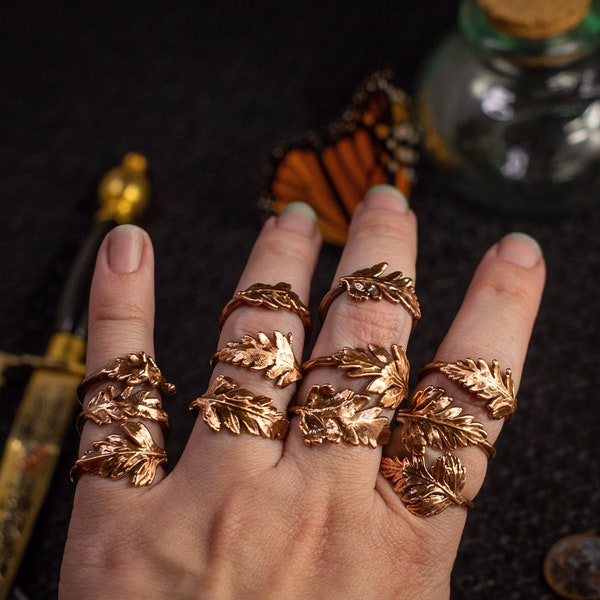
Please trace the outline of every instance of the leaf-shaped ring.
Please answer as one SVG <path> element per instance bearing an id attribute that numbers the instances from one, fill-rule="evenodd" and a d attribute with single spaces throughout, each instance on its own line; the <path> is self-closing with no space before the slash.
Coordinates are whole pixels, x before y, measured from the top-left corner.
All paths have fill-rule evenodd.
<path id="1" fill-rule="evenodd" d="M 517 409 L 517 401 L 511 369 L 507 368 L 503 374 L 496 358 L 492 361 L 491 366 L 482 359 L 475 360 L 470 358 L 453 362 L 436 361 L 429 363 L 420 371 L 419 379 L 434 371 L 440 372 L 453 381 L 459 384 L 478 399 L 487 402 L 487 408 L 489 415 L 492 419 L 504 419 L 508 421 Z"/>
<path id="2" fill-rule="evenodd" d="M 388 418 L 381 415 L 383 408 L 379 406 L 369 408 L 370 400 L 368 395 L 358 394 L 349 389 L 336 390 L 329 384 L 311 386 L 304 405 L 292 407 L 291 411 L 300 415 L 299 426 L 307 446 L 320 445 L 324 442 L 335 443 L 345 442 L 349 445 L 375 447 L 387 444 L 390 438 L 390 423 Z"/>
<path id="3" fill-rule="evenodd" d="M 150 485 L 154 480 L 158 467 L 162 464 L 167 462 L 167 456 L 165 450 L 156 445 L 149 431 L 144 424 L 134 421 L 125 421 L 119 425 L 124 436 L 118 434 L 108 435 L 105 439 L 94 442 L 91 449 L 76 460 L 71 471 L 71 480 L 76 481 L 82 473 L 94 474 L 116 480 L 131 474 L 133 487 L 137 487 Z"/>
<path id="4" fill-rule="evenodd" d="M 341 350 L 329 356 L 313 358 L 303 363 L 302 368 L 304 372 L 316 367 L 333 366 L 343 371 L 351 378 L 371 377 L 371 380 L 364 391 L 378 395 L 378 406 L 389 409 L 397 409 L 406 398 L 408 391 L 409 363 L 404 348 L 392 343 L 390 350 L 374 344 L 370 344 L 365 348 L 355 348 L 345 347 Z"/>
<path id="5" fill-rule="evenodd" d="M 221 362 L 247 368 L 256 371 L 263 371 L 266 378 L 274 381 L 274 385 L 279 388 L 283 388 L 302 379 L 302 372 L 292 348 L 293 338 L 291 331 L 286 336 L 275 329 L 273 341 L 263 332 L 258 332 L 255 337 L 246 334 L 238 341 L 228 343 L 211 357 L 211 367 L 217 362 Z"/>
<path id="6" fill-rule="evenodd" d="M 413 319 L 413 328 L 421 317 L 420 307 L 412 279 L 404 276 L 399 270 L 384 276 L 382 275 L 388 267 L 388 263 L 382 262 L 371 267 L 355 271 L 350 275 L 341 277 L 338 284 L 334 287 L 323 297 L 319 309 L 319 317 L 323 323 L 333 301 L 345 292 L 352 300 L 360 302 L 367 300 L 380 300 L 384 299 L 394 304 L 399 304 L 405 308 Z"/>
<path id="7" fill-rule="evenodd" d="M 143 352 L 132 353 L 116 358 L 101 369 L 85 378 L 78 387 L 78 395 L 82 401 L 90 387 L 109 381 L 117 385 L 106 385 L 97 391 L 77 418 L 77 428 L 80 434 L 85 420 L 90 420 L 101 426 L 116 422 L 124 422 L 132 418 L 140 418 L 159 423 L 166 436 L 170 430 L 168 415 L 161 407 L 160 393 L 171 394 L 175 393 L 175 385 L 166 381 L 153 358 Z"/>
<path id="8" fill-rule="evenodd" d="M 118 357 L 110 362 L 103 368 L 88 376 L 81 382 L 78 388 L 78 395 L 81 400 L 89 388 L 105 379 L 123 383 L 126 390 L 132 391 L 135 386 L 144 385 L 158 389 L 164 394 L 174 394 L 176 390 L 174 384 L 168 382 L 162 374 L 154 359 L 146 353 L 142 351 L 137 353 L 131 353 Z"/>
<path id="9" fill-rule="evenodd" d="M 309 309 L 304 305 L 296 293 L 292 291 L 290 283 L 280 282 L 274 285 L 259 283 L 254 284 L 245 290 L 238 291 L 230 301 L 226 304 L 221 313 L 219 321 L 219 326 L 221 330 L 227 319 L 234 310 L 244 305 L 266 308 L 272 310 L 276 310 L 280 309 L 289 310 L 297 314 L 301 319 L 305 329 L 307 338 L 309 337 L 312 329 L 312 323 Z"/>
<path id="10" fill-rule="evenodd" d="M 271 398 L 255 394 L 247 389 L 241 388 L 235 380 L 223 375 L 218 375 L 211 383 L 206 393 L 192 401 L 189 406 L 190 411 L 201 414 L 204 422 L 215 432 L 220 432 L 224 428 L 235 434 L 240 434 L 244 428 L 250 434 L 270 439 L 284 439 L 289 429 L 289 422 L 285 415 L 273 406 Z"/>

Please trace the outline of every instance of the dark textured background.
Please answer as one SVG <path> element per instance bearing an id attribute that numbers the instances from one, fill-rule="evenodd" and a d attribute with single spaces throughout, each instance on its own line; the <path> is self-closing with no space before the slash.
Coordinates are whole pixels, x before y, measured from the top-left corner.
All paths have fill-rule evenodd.
<path id="1" fill-rule="evenodd" d="M 176 458 L 192 425 L 186 403 L 206 385 L 209 374 L 207 360 L 217 340 L 216 315 L 232 292 L 262 218 L 256 206 L 257 191 L 270 148 L 284 137 L 326 124 L 348 100 L 358 82 L 373 69 L 392 65 L 402 86 L 411 91 L 421 60 L 455 20 L 456 1 L 343 2 L 339 0 L 291 2 L 267 0 L 241 6 L 209 0 L 201 2 L 118 2 L 6 0 L 0 10 L 0 350 L 41 353 L 51 333 L 54 307 L 74 254 L 96 210 L 95 188 L 101 175 L 131 149 L 148 155 L 155 199 L 143 222 L 154 240 L 157 256 L 157 356 L 164 372 L 178 383 L 179 395 L 170 408 L 174 429 L 168 450 Z M 548 283 L 520 394 L 520 414 L 503 433 L 485 485 L 471 513 L 457 561 L 453 583 L 455 599 L 553 599 L 542 580 L 541 567 L 546 549 L 560 536 L 598 527 L 598 391 L 599 209 L 540 221 L 487 214 L 450 193 L 426 166 L 412 202 L 420 221 L 419 292 L 425 317 L 411 340 L 411 361 L 417 366 L 429 360 L 457 308 L 478 258 L 492 242 L 512 230 L 526 230 L 541 242 L 549 265 Z M 17 582 L 18 597 L 36 600 L 54 598 L 73 491 L 67 475 L 78 443 L 74 431 L 69 437 Z M 0 442 L 5 439 L 22 389 L 14 383 L 0 391 Z M 326 246 L 314 288 L 312 308 L 329 285 L 339 250 Z"/>

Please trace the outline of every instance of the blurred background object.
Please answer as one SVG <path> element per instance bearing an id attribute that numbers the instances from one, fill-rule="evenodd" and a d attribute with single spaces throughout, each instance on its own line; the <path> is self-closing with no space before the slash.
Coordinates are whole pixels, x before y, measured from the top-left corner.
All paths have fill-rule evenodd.
<path id="1" fill-rule="evenodd" d="M 418 94 L 419 119 L 425 136 L 425 146 L 434 162 L 443 170 L 448 183 L 473 199 L 494 208 L 533 215 L 567 210 L 600 202 L 600 0 L 508 0 L 461 0 L 456 31 L 440 45 L 424 67 L 420 79 Z"/>

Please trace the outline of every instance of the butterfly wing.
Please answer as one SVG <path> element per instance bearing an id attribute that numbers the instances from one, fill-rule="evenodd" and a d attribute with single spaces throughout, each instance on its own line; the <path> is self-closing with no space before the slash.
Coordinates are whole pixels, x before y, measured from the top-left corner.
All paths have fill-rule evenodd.
<path id="1" fill-rule="evenodd" d="M 392 85 L 389 73 L 377 72 L 365 80 L 340 118 L 335 121 L 321 134 L 309 133 L 300 139 L 280 145 L 273 150 L 270 171 L 260 204 L 276 215 L 290 202 L 301 201 L 310 204 L 317 213 L 319 227 L 325 241 L 340 245 L 345 243 L 351 216 L 369 188 L 376 184 L 387 183 L 394 185 L 408 196 L 414 183 L 418 138 L 417 132 L 411 120 L 408 99 L 405 93 Z"/>

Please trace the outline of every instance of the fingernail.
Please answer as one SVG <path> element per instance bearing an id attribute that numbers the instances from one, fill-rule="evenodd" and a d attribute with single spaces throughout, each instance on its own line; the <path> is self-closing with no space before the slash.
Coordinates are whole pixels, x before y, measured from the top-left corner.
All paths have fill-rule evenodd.
<path id="1" fill-rule="evenodd" d="M 133 225 L 124 224 L 117 227 L 111 231 L 108 242 L 108 265 L 113 272 L 121 274 L 135 272 L 139 267 L 141 262 L 143 247 L 143 235 L 140 229 Z"/>
<path id="2" fill-rule="evenodd" d="M 391 185 L 385 184 L 380 184 L 370 188 L 365 195 L 364 201 L 369 207 L 376 208 L 383 208 L 399 212 L 405 215 L 409 210 L 409 202 L 399 189 Z"/>
<path id="3" fill-rule="evenodd" d="M 498 256 L 504 260 L 522 267 L 531 268 L 538 264 L 542 257 L 542 251 L 540 246 L 536 240 L 527 234 L 519 232 L 514 232 L 507 235 L 499 241 Z"/>
<path id="4" fill-rule="evenodd" d="M 286 205 L 277 216 L 277 226 L 284 229 L 297 232 L 310 237 L 314 233 L 317 221 L 317 216 L 312 207 L 305 203 L 296 201 Z"/>

